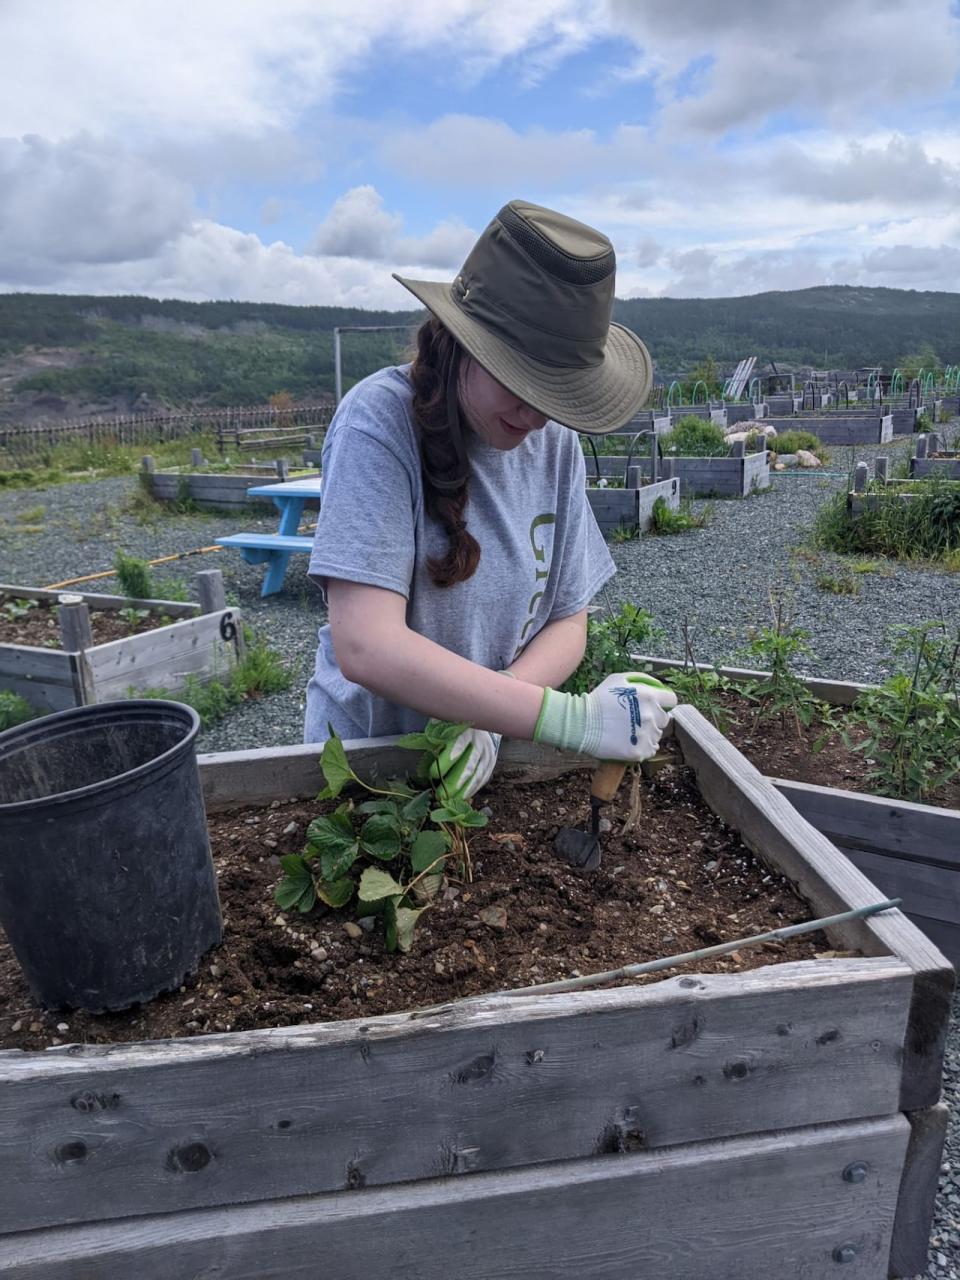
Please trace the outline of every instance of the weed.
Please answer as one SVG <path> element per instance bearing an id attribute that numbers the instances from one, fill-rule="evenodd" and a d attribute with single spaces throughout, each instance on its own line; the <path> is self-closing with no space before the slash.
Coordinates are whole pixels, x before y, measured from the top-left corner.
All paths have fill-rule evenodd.
<path id="1" fill-rule="evenodd" d="M 772 626 L 759 628 L 752 635 L 744 652 L 759 660 L 760 665 L 770 675 L 743 683 L 740 688 L 756 703 L 756 719 L 777 718 L 783 728 L 788 715 L 792 717 L 800 738 L 802 725 L 810 725 L 816 714 L 822 712 L 822 705 L 810 692 L 802 679 L 793 672 L 791 663 L 798 657 L 813 654 L 807 642 L 809 633 L 790 624 L 782 598 L 771 596 L 771 606 L 773 617 Z"/>
<path id="2" fill-rule="evenodd" d="M 6 599 L 0 607 L 0 614 L 9 621 L 17 621 L 27 616 L 33 610 L 39 607 L 39 603 L 36 599 L 22 598 Z"/>
<path id="3" fill-rule="evenodd" d="M 4 731 L 34 718 L 40 714 L 26 699 L 8 690 L 0 690 L 0 731 Z"/>
<path id="4" fill-rule="evenodd" d="M 717 424 L 694 415 L 689 415 L 679 419 L 671 430 L 661 435 L 659 441 L 662 454 L 666 456 L 702 456 L 725 457 L 729 455 L 730 447 L 726 441 L 723 429 Z"/>
<path id="5" fill-rule="evenodd" d="M 864 741 L 852 744 L 848 731 L 843 735 L 849 749 L 861 752 L 874 763 L 869 775 L 883 792 L 919 802 L 960 773 L 960 627 L 951 632 L 943 621 L 892 628 L 894 653 L 906 663 L 879 687 L 862 693 L 848 715 L 868 733 Z"/>
<path id="6" fill-rule="evenodd" d="M 849 566 L 851 573 L 859 575 L 876 574 L 887 577 L 891 576 L 893 570 L 882 561 L 877 559 L 856 559 L 851 562 Z"/>
<path id="7" fill-rule="evenodd" d="M 689 621 L 685 619 L 683 625 L 684 649 L 684 667 L 680 669 L 667 669 L 657 672 L 658 677 L 676 692 L 680 701 L 691 705 L 714 724 L 723 734 L 730 725 L 730 716 L 722 702 L 722 696 L 732 688 L 731 682 L 716 669 L 702 669 L 695 660 L 691 644 Z"/>
<path id="8" fill-rule="evenodd" d="M 117 613 L 118 617 L 131 626 L 135 626 L 150 615 L 149 609 L 140 609 L 133 607 L 126 607 L 121 609 Z"/>
<path id="9" fill-rule="evenodd" d="M 811 452 L 823 462 L 828 460 L 828 452 L 819 437 L 812 433 L 800 430 L 787 430 L 770 439 L 769 447 L 779 455 L 796 453 L 801 449 Z"/>
<path id="10" fill-rule="evenodd" d="M 854 596 L 860 593 L 861 585 L 855 577 L 841 569 L 835 573 L 824 572 L 815 578 L 816 586 L 822 590 L 837 595 L 845 595 Z"/>
<path id="11" fill-rule="evenodd" d="M 709 508 L 705 508 L 698 513 L 693 512 L 690 501 L 686 499 L 682 500 L 678 509 L 671 508 L 662 496 L 654 501 L 651 512 L 652 518 L 650 532 L 659 535 L 669 535 L 682 533 L 691 529 L 705 527 L 709 516 Z"/>
<path id="12" fill-rule="evenodd" d="M 637 606 L 624 603 L 617 613 L 608 618 L 588 617 L 585 655 L 576 670 L 562 686 L 562 691 L 569 693 L 586 693 L 595 688 L 611 673 L 630 670 L 632 666 L 631 652 L 646 647 L 651 640 L 663 635 L 662 631 L 654 625 L 652 615 Z"/>
<path id="13" fill-rule="evenodd" d="M 127 554 L 119 548 L 113 561 L 122 594 L 131 599 L 150 599 L 155 591 L 150 567 L 146 561 Z"/>
<path id="14" fill-rule="evenodd" d="M 871 486 L 868 496 L 875 498 L 875 505 L 865 507 L 855 515 L 848 514 L 846 493 L 839 492 L 827 499 L 818 511 L 813 528 L 813 537 L 816 544 L 834 552 L 885 556 L 907 560 L 938 559 L 960 546 L 960 483 L 937 477 L 912 482 L 907 498 L 894 486 Z"/>
<path id="15" fill-rule="evenodd" d="M 610 530 L 607 536 L 608 540 L 615 544 L 622 544 L 636 539 L 639 535 L 639 531 L 636 526 L 621 524 Z"/>
<path id="16" fill-rule="evenodd" d="M 349 783 L 361 788 L 374 798 L 358 803 L 348 797 L 331 815 L 317 818 L 308 827 L 304 852 L 281 858 L 284 875 L 275 892 L 275 901 L 284 910 L 310 911 L 319 899 L 333 909 L 343 909 L 355 901 L 358 915 L 383 917 L 387 951 L 410 951 L 417 922 L 442 886 L 448 858 L 457 858 L 464 878 L 471 879 L 467 830 L 486 825 L 487 818 L 464 800 L 447 796 L 443 783 L 430 782 L 430 767 L 467 726 L 429 721 L 423 732 L 403 735 L 397 745 L 422 753 L 416 773 L 419 789 L 395 780 L 382 789 L 364 781 L 352 770 L 340 739 L 333 732 L 323 747 L 321 766 L 327 784 L 317 799 L 337 799 Z"/>

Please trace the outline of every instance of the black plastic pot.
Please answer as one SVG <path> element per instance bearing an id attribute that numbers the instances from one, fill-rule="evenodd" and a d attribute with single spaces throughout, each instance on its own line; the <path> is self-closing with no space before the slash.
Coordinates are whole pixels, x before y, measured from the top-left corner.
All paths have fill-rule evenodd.
<path id="1" fill-rule="evenodd" d="M 77 708 L 29 722 L 0 735 L 0 919 L 35 996 L 46 1006 L 83 1007 L 97 1012 L 120 1009 L 178 986 L 207 950 L 221 940 L 222 923 L 195 752 L 199 718 L 191 707 L 173 702 L 132 700 Z"/>

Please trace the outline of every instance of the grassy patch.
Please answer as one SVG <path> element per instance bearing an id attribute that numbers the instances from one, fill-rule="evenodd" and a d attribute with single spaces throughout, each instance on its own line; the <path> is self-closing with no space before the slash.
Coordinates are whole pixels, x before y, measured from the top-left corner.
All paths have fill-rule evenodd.
<path id="1" fill-rule="evenodd" d="M 661 497 L 656 499 L 653 505 L 650 532 L 659 535 L 672 535 L 704 527 L 708 521 L 710 508 L 706 507 L 698 513 L 694 513 L 688 500 L 681 500 L 679 509 L 671 509 L 665 499 Z"/>

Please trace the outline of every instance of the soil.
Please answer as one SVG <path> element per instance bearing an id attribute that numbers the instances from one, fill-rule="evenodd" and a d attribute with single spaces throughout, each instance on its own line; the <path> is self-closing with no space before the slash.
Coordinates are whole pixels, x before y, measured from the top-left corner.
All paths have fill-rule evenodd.
<path id="1" fill-rule="evenodd" d="M 470 884 L 451 876 L 419 922 L 410 954 L 386 953 L 381 926 L 358 927 L 352 915 L 319 906 L 306 915 L 279 912 L 273 897 L 281 855 L 301 851 L 306 826 L 331 804 L 289 801 L 212 816 L 209 827 L 224 917 L 224 938 L 177 991 L 119 1014 L 42 1011 L 31 996 L 10 948 L 0 933 L 0 1048 L 37 1049 L 70 1042 L 100 1043 L 158 1039 L 344 1019 L 414 1009 L 464 996 L 595 972 L 700 948 L 811 919 L 811 910 L 783 877 L 768 871 L 703 803 L 690 771 L 676 762 L 642 785 L 643 812 L 638 834 L 622 834 L 631 790 L 627 780 L 607 812 L 613 830 L 604 834 L 601 869 L 586 876 L 560 861 L 552 847 L 560 826 L 583 826 L 588 813 L 590 773 L 580 772 L 540 784 L 500 785 L 474 800 L 489 807 L 491 821 L 470 840 L 475 879 Z M 728 973 L 833 952 L 824 933 L 755 945 L 678 971 Z M 678 970 L 633 980 L 656 981 Z"/>
<path id="2" fill-rule="evenodd" d="M 809 726 L 798 725 L 789 715 L 782 724 L 779 718 L 757 719 L 753 705 L 733 693 L 725 696 L 723 702 L 730 719 L 722 726 L 724 734 L 765 776 L 871 794 L 884 794 L 878 783 L 871 777 L 872 763 L 865 753 L 854 751 L 846 746 L 839 731 L 831 732 L 821 744 L 825 727 L 822 721 L 816 720 Z M 923 802 L 934 806 L 960 809 L 960 776 L 938 790 L 927 795 Z M 853 744 L 865 741 L 867 734 L 859 727 L 848 727 L 847 732 Z"/>
<path id="3" fill-rule="evenodd" d="M 57 606 L 40 602 L 17 617 L 11 617 L 7 611 L 11 605 L 22 606 L 25 601 L 8 599 L 0 604 L 0 643 L 55 649 L 63 649 Z M 132 620 L 122 617 L 117 610 L 89 609 L 93 644 L 98 645 L 148 631 L 175 621 L 166 615 L 150 613 Z"/>

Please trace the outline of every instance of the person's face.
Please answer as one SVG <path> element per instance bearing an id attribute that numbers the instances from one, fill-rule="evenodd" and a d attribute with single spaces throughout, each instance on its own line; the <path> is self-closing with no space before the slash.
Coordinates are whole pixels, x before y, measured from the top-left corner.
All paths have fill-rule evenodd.
<path id="1" fill-rule="evenodd" d="M 548 418 L 529 406 L 497 381 L 473 359 L 467 358 L 460 379 L 460 403 L 469 425 L 483 441 L 497 449 L 510 450 L 521 444 L 533 432 L 542 430 Z"/>

